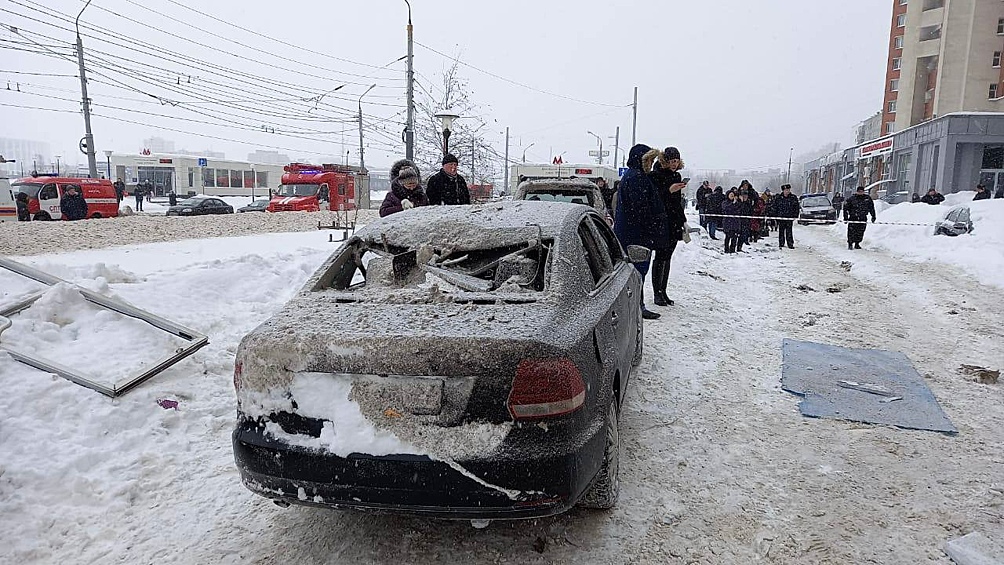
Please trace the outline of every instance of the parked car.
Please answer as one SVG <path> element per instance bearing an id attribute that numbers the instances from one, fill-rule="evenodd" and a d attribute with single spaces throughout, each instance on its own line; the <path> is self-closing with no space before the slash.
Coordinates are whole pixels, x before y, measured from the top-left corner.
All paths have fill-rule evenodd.
<path id="1" fill-rule="evenodd" d="M 935 227 L 934 234 L 939 235 L 956 236 L 971 233 L 974 228 L 971 218 L 970 208 L 967 206 L 957 206 L 948 211 L 945 215 L 943 219 L 936 222 Z"/>
<path id="2" fill-rule="evenodd" d="M 251 203 L 236 210 L 238 213 L 251 212 L 265 212 L 270 202 L 270 199 L 260 199 L 254 201 Z"/>
<path id="3" fill-rule="evenodd" d="M 805 225 L 811 223 L 835 223 L 837 220 L 836 212 L 829 198 L 826 194 L 804 194 L 800 196 L 800 211 L 798 221 L 799 225 Z"/>
<path id="4" fill-rule="evenodd" d="M 166 215 L 171 216 L 189 216 L 219 214 L 233 214 L 234 210 L 232 206 L 217 198 L 205 196 L 195 196 L 197 197 L 188 198 L 169 208 Z"/>
<path id="5" fill-rule="evenodd" d="M 545 201 L 564 202 L 589 206 L 596 210 L 605 218 L 609 215 L 601 192 L 596 184 L 586 179 L 542 179 L 525 181 L 519 184 L 512 200 Z"/>
<path id="6" fill-rule="evenodd" d="M 539 517 L 564 512 L 574 505 L 611 508 L 618 498 L 619 414 L 634 368 L 642 359 L 641 279 L 604 219 L 592 208 L 553 203 L 514 201 L 481 205 L 416 208 L 367 224 L 334 253 L 285 307 L 243 338 L 236 354 L 235 373 L 238 412 L 233 441 L 236 463 L 246 488 L 283 506 L 291 504 L 392 511 L 471 520 Z M 647 260 L 649 250 L 633 246 L 627 251 L 635 261 Z"/>

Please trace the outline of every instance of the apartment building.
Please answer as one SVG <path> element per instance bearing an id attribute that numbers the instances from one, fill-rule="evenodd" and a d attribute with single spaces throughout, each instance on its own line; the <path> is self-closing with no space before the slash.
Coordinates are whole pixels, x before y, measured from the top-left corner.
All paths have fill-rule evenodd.
<path id="1" fill-rule="evenodd" d="M 893 0 L 893 5 L 882 123 L 882 135 L 889 135 L 934 118 L 954 112 L 1004 112 L 1004 79 L 1001 62 L 1004 51 L 1004 3 L 1000 0 Z"/>

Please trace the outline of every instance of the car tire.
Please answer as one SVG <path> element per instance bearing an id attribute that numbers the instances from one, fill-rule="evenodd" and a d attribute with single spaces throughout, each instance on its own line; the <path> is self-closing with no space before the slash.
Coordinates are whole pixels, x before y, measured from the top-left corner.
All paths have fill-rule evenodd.
<path id="1" fill-rule="evenodd" d="M 581 507 L 596 509 L 610 509 L 616 505 L 619 495 L 619 467 L 620 445 L 618 424 L 619 422 L 617 400 L 612 397 L 608 405 L 605 426 L 605 433 L 606 437 L 603 460 L 599 471 L 591 484 L 577 504 Z"/>
<path id="2" fill-rule="evenodd" d="M 50 215 L 46 212 L 38 212 L 40 213 L 36 213 L 33 219 L 35 221 L 49 221 L 52 219 Z"/>

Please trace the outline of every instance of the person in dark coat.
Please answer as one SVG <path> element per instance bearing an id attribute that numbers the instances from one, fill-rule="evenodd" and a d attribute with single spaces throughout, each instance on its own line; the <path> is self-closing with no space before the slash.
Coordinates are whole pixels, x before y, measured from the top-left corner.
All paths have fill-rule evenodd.
<path id="1" fill-rule="evenodd" d="M 686 219 L 681 192 L 686 186 L 679 171 L 684 165 L 678 149 L 674 147 L 668 147 L 656 157 L 650 177 L 657 190 L 667 217 L 667 231 L 662 238 L 656 241 L 655 256 L 652 265 L 652 283 L 655 305 L 668 306 L 675 304 L 667 295 L 667 288 L 671 267 L 671 259 L 679 241 L 683 239 L 684 226 Z"/>
<path id="2" fill-rule="evenodd" d="M 437 173 L 429 178 L 426 190 L 429 202 L 433 205 L 465 205 L 470 204 L 470 196 L 468 187 L 463 177 L 457 173 L 458 159 L 452 154 L 447 154 L 442 161 L 442 169 Z"/>
<path id="3" fill-rule="evenodd" d="M 176 206 L 177 204 L 177 195 L 174 189 L 172 189 L 169 193 L 168 195 L 169 199 L 169 206 Z"/>
<path id="4" fill-rule="evenodd" d="M 844 220 L 852 223 L 848 223 L 847 232 L 848 249 L 861 249 L 860 245 L 867 227 L 865 222 L 870 214 L 873 224 L 876 220 L 876 214 L 873 199 L 865 191 L 863 185 L 856 188 L 856 193 L 847 199 L 844 206 Z"/>
<path id="5" fill-rule="evenodd" d="M 396 162 L 391 169 L 391 175 L 393 179 L 391 185 L 391 190 L 387 193 L 378 214 L 383 217 L 409 209 L 429 205 L 428 197 L 422 188 L 420 174 L 416 165 L 411 160 L 403 159 Z"/>
<path id="6" fill-rule="evenodd" d="M 138 183 L 134 190 L 134 194 L 136 206 L 136 211 L 143 211 L 143 200 L 145 192 L 145 183 Z"/>
<path id="7" fill-rule="evenodd" d="M 841 214 L 843 204 L 845 199 L 841 193 L 837 192 L 834 196 L 831 202 L 833 208 L 834 208 L 836 216 L 839 218 Z"/>
<path id="8" fill-rule="evenodd" d="M 921 202 L 921 198 L 918 193 L 913 193 L 912 197 L 911 198 L 911 203 L 919 203 Z"/>
<path id="9" fill-rule="evenodd" d="M 942 194 L 938 193 L 935 188 L 930 188 L 926 195 L 920 199 L 922 202 L 931 205 L 938 205 L 944 202 L 945 198 Z"/>
<path id="10" fill-rule="evenodd" d="M 742 220 L 738 217 L 741 213 L 741 208 L 735 191 L 730 190 L 727 195 L 727 201 L 721 205 L 721 224 L 722 228 L 725 233 L 725 253 L 730 254 L 741 250 L 741 244 L 739 238 Z"/>
<path id="11" fill-rule="evenodd" d="M 699 213 L 699 223 L 701 227 L 707 227 L 707 221 L 705 214 L 707 196 L 711 194 L 713 190 L 710 186 L 709 181 L 703 181 L 702 185 L 698 189 L 695 196 L 696 202 L 696 208 Z"/>
<path id="12" fill-rule="evenodd" d="M 717 185 L 713 192 L 706 196 L 705 205 L 705 216 L 709 237 L 717 241 L 716 232 L 717 228 L 723 225 L 723 219 L 721 216 L 723 212 L 722 207 L 727 201 L 727 197 L 723 192 L 723 187 Z"/>
<path id="13" fill-rule="evenodd" d="M 599 189 L 605 205 L 608 214 L 612 216 L 613 212 L 612 205 L 613 207 L 613 197 L 615 193 L 615 189 L 610 186 L 605 179 L 601 177 L 602 178 L 597 179 L 595 183 Z"/>
<path id="14" fill-rule="evenodd" d="M 120 204 L 124 198 L 125 192 L 125 184 L 120 177 L 113 183 L 113 187 L 115 191 L 118 204 Z"/>
<path id="15" fill-rule="evenodd" d="M 994 199 L 999 199 L 1004 198 L 1004 185 L 1001 185 L 997 190 L 994 195 Z"/>
<path id="16" fill-rule="evenodd" d="M 614 231 L 622 246 L 639 245 L 652 249 L 656 248 L 656 242 L 665 237 L 668 232 L 668 222 L 663 204 L 651 179 L 644 169 L 643 161 L 646 154 L 653 155 L 651 147 L 639 143 L 630 149 L 627 164 L 628 170 L 622 177 L 618 188 L 615 206 L 615 216 Z M 641 299 L 642 316 L 646 319 L 658 319 L 660 315 L 645 308 L 643 295 Z M 633 264 L 644 279 L 649 269 L 649 262 Z"/>
<path id="17" fill-rule="evenodd" d="M 71 185 L 65 188 L 62 196 L 60 200 L 60 210 L 64 219 L 69 220 L 81 220 L 87 217 L 88 208 L 87 204 L 82 195 L 77 187 Z"/>
<path id="18" fill-rule="evenodd" d="M 793 222 L 798 218 L 800 210 L 800 205 L 798 197 L 791 193 L 791 188 L 790 184 L 784 184 L 780 195 L 775 197 L 773 203 L 773 212 L 776 217 L 791 219 L 777 220 L 778 228 L 778 247 L 783 249 L 786 244 L 789 248 L 793 249 Z"/>
<path id="19" fill-rule="evenodd" d="M 984 185 L 980 184 L 981 185 L 977 185 L 977 190 L 976 194 L 973 199 L 973 201 L 988 199 L 992 198 L 990 192 L 986 189 Z"/>
<path id="20" fill-rule="evenodd" d="M 18 221 L 31 221 L 31 217 L 29 209 L 29 198 L 27 194 L 23 192 L 17 192 L 15 199 Z"/>

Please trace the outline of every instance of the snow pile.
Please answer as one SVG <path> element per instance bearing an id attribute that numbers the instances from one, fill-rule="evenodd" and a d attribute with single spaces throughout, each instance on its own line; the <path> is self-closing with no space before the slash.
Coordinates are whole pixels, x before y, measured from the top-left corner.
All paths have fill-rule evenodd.
<path id="1" fill-rule="evenodd" d="M 1004 287 L 1004 203 L 1003 199 L 972 201 L 975 192 L 968 191 L 947 195 L 945 202 L 940 205 L 930 205 L 923 203 L 903 203 L 891 206 L 882 206 L 876 201 L 877 223 L 868 225 L 863 246 L 881 249 L 902 260 L 919 263 L 929 262 L 953 266 L 976 278 L 982 284 Z M 971 234 L 954 237 L 934 234 L 934 224 L 945 217 L 952 208 L 963 205 L 969 207 L 974 228 Z M 840 223 L 828 228 L 835 237 L 845 238 L 846 224 Z"/>

